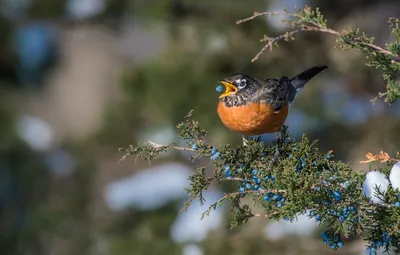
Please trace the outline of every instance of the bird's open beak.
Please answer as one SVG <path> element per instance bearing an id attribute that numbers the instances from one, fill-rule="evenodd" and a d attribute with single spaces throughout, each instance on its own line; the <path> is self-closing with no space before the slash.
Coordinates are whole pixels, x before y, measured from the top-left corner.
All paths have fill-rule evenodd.
<path id="1" fill-rule="evenodd" d="M 225 87 L 226 89 L 224 93 L 220 95 L 220 99 L 235 93 L 238 91 L 237 87 L 232 84 L 225 81 L 220 81 Z"/>

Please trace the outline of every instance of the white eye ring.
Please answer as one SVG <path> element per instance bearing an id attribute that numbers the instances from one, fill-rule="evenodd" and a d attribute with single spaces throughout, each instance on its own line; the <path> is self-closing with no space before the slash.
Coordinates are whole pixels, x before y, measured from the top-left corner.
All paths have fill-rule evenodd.
<path id="1" fill-rule="evenodd" d="M 239 90 L 245 88 L 247 85 L 247 80 L 245 79 L 240 79 L 236 80 L 236 81 L 238 85 L 238 88 Z"/>

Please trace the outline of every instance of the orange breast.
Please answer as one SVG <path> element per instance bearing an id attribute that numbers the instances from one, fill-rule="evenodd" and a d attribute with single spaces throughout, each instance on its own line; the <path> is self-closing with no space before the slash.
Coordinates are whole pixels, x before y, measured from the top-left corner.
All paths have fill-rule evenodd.
<path id="1" fill-rule="evenodd" d="M 254 135 L 259 135 L 265 133 L 273 133 L 279 131 L 283 125 L 287 117 L 288 113 L 288 104 L 286 104 L 278 111 L 280 112 L 275 112 L 272 106 L 267 104 L 250 103 L 248 104 L 236 107 L 226 107 L 223 102 L 219 102 L 218 107 L 218 113 L 224 125 L 231 130 L 242 134 L 247 136 Z"/>

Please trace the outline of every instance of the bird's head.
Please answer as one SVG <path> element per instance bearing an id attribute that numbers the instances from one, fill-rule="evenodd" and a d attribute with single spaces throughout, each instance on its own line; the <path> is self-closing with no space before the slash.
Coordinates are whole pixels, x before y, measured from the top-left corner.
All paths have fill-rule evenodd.
<path id="1" fill-rule="evenodd" d="M 225 79 L 220 81 L 225 87 L 225 92 L 218 97 L 221 99 L 229 96 L 242 95 L 250 95 L 257 91 L 258 86 L 258 82 L 252 78 L 244 74 L 235 74 L 231 76 L 226 78 Z"/>

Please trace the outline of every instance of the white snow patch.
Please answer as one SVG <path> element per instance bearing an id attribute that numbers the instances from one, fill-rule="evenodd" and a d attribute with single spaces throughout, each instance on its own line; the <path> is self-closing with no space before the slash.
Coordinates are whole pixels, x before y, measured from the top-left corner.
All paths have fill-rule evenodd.
<path id="1" fill-rule="evenodd" d="M 373 203 L 383 203 L 382 199 L 376 194 L 376 190 L 377 186 L 378 188 L 381 193 L 385 193 L 387 190 L 389 185 L 389 181 L 386 176 L 382 173 L 377 171 L 372 171 L 368 173 L 367 172 L 366 179 L 363 184 L 363 190 L 365 195 L 370 198 Z"/>
<path id="2" fill-rule="evenodd" d="M 393 189 L 399 189 L 400 191 L 400 162 L 394 164 L 391 171 L 389 178 Z"/>

